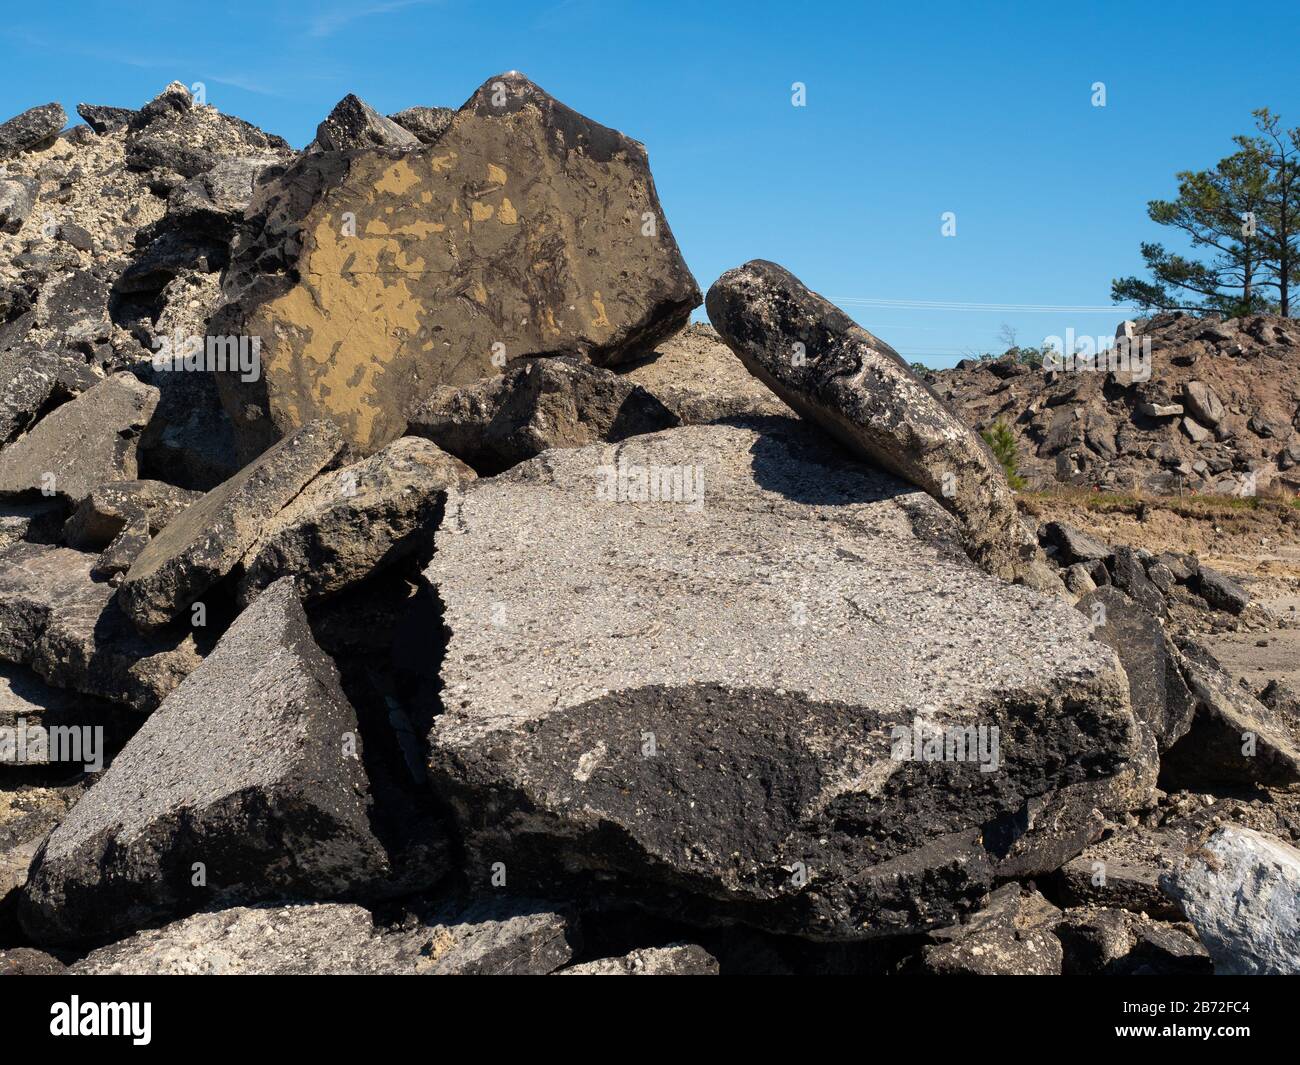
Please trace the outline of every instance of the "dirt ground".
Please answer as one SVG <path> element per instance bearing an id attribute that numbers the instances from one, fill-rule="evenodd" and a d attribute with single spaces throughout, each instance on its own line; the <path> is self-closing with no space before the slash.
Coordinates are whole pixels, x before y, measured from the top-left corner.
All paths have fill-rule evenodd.
<path id="1" fill-rule="evenodd" d="M 1124 497 L 1074 494 L 1032 494 L 1022 497 L 1022 508 L 1041 522 L 1061 519 L 1111 544 L 1128 544 L 1155 552 L 1170 551 L 1195 554 L 1201 562 L 1235 578 L 1247 588 L 1262 611 L 1253 616 L 1265 622 L 1246 631 L 1206 633 L 1204 641 L 1226 667 L 1256 690 L 1275 678 L 1300 691 L 1300 510 L 1291 499 L 1226 500 L 1209 497 Z"/>

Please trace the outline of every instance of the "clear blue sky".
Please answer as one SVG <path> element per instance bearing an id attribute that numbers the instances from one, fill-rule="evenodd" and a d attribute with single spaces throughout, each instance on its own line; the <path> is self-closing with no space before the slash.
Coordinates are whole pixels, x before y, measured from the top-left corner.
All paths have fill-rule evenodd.
<path id="1" fill-rule="evenodd" d="M 1222 3 L 842 3 L 567 0 L 557 3 L 358 0 L 353 3 L 72 2 L 9 9 L 0 32 L 0 111 L 7 115 L 48 100 L 139 106 L 172 79 L 207 84 L 208 102 L 303 145 L 338 98 L 353 91 L 385 113 L 415 104 L 458 105 L 491 74 L 517 68 L 576 110 L 645 142 L 670 223 L 703 289 L 724 270 L 756 256 L 777 260 L 825 295 L 849 299 L 1086 307 L 1107 306 L 1111 277 L 1139 271 L 1138 243 L 1163 234 L 1144 217 L 1146 200 L 1172 194 L 1176 170 L 1212 164 L 1250 124 L 1250 110 L 1268 105 L 1292 125 L 1300 124 L 1300 10 L 1294 0 L 1268 0 L 1238 8 Z M 964 351 L 994 349 L 1004 321 L 1028 344 L 1065 331 L 1109 335 L 1124 314 L 877 307 L 845 302 L 850 314 L 910 357 L 948 366 Z M 940 236 L 944 211 L 957 213 L 957 236 Z M 807 85 L 807 107 L 791 106 L 791 84 Z M 1091 106 L 1092 83 L 1106 85 L 1107 107 Z"/>

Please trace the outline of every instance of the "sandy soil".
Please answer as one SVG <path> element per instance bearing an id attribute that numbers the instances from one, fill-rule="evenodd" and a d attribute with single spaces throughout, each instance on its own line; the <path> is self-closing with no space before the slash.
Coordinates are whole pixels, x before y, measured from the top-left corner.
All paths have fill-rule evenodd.
<path id="1" fill-rule="evenodd" d="M 1125 543 L 1155 551 L 1193 552 L 1203 562 L 1241 581 L 1262 610 L 1252 615 L 1249 631 L 1205 633 L 1204 642 L 1228 669 L 1257 690 L 1274 678 L 1300 692 L 1300 511 L 1286 501 L 1261 500 L 1256 508 L 1220 506 L 1210 499 L 1200 503 L 1146 498 L 1133 507 L 1121 501 L 1081 501 L 1077 498 L 1029 497 L 1024 506 L 1040 520 L 1064 520 L 1112 544 Z"/>
<path id="2" fill-rule="evenodd" d="M 1156 552 L 1171 551 L 1195 554 L 1201 561 L 1243 582 L 1258 600 L 1281 614 L 1300 604 L 1300 510 L 1282 501 L 1261 500 L 1257 508 L 1219 506 L 1209 499 L 1202 502 L 1145 498 L 1135 503 L 1081 502 L 1076 498 L 1038 495 L 1027 498 L 1025 507 L 1041 521 L 1062 519 L 1112 544 L 1127 543 Z"/>

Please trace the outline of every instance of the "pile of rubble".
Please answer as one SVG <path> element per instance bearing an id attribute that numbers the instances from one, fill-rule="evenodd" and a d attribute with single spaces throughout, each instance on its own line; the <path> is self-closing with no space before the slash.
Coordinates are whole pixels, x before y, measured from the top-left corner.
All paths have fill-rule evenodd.
<path id="1" fill-rule="evenodd" d="M 715 329 L 684 324 L 701 297 L 662 213 L 643 146 L 564 107 L 518 74 L 492 78 L 458 110 L 414 108 L 386 118 L 347 96 L 302 153 L 172 86 L 139 111 L 82 106 L 87 125 L 64 131 L 62 110 L 41 107 L 0 127 L 6 264 L 0 278 L 0 971 L 107 973 L 1203 972 L 1296 970 L 1296 876 L 1300 706 L 1286 690 L 1256 700 L 1163 619 L 1184 596 L 1223 612 L 1246 609 L 1245 592 L 1205 566 L 1098 544 L 1068 527 L 1028 528 L 993 454 L 895 353 L 775 264 L 753 261 L 720 277 L 706 299 Z"/>
<path id="2" fill-rule="evenodd" d="M 1191 492 L 1231 495 L 1255 494 L 1273 486 L 1291 495 L 1300 490 L 1300 321 L 1261 315 L 1228 320 L 1168 313 L 1120 326 L 1115 349 L 1100 355 L 1049 358 L 1042 368 L 1015 356 L 989 360 L 964 359 L 956 368 L 926 375 L 933 386 L 969 423 L 984 431 L 1000 422 L 1011 428 L 1018 442 L 1020 470 L 1033 488 L 1048 488 L 1061 484 L 1120 491 Z"/>

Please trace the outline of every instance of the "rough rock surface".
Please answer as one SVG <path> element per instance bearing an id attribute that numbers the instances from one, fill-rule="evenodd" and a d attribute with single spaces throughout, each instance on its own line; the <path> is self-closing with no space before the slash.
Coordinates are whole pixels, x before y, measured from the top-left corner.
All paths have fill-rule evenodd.
<path id="1" fill-rule="evenodd" d="M 16 729 L 24 724 L 28 727 L 80 729 L 85 726 L 104 728 L 104 739 L 117 743 L 128 735 L 126 714 L 136 715 L 110 703 L 84 695 L 50 687 L 28 670 L 9 664 L 0 664 L 0 728 Z M 0 764 L 49 764 L 51 752 L 47 746 L 21 751 L 0 742 Z M 78 742 L 71 754 L 84 757 L 69 768 L 69 773 L 91 763 L 97 754 L 101 769 L 109 753 L 102 745 L 96 750 L 85 748 Z"/>
<path id="2" fill-rule="evenodd" d="M 1217 975 L 1300 975 L 1300 850 L 1253 830 L 1228 826 L 1220 829 L 1193 852 L 1179 869 L 1161 879 L 1162 886 L 1180 903 L 1212 958 Z"/>
<path id="3" fill-rule="evenodd" d="M 746 370 L 743 364 L 722 341 L 711 325 L 693 322 L 675 336 L 659 344 L 655 351 L 643 360 L 615 368 L 627 381 L 642 386 L 678 416 L 683 425 L 705 424 L 726 418 L 764 416 L 790 416 L 791 410 L 762 383 Z"/>
<path id="4" fill-rule="evenodd" d="M 133 115 L 126 129 L 126 160 L 128 165 L 141 170 L 163 169 L 187 179 L 212 168 L 223 156 L 242 155 L 288 149 L 282 138 L 267 134 L 240 119 L 220 113 L 216 108 L 196 102 L 188 89 L 180 82 L 173 82 L 157 97 Z"/>
<path id="5" fill-rule="evenodd" d="M 174 631 L 143 636 L 121 611 L 112 586 L 91 579 L 97 556 L 56 546 L 19 542 L 0 550 L 0 660 L 29 666 L 51 685 L 89 694 L 147 711 L 153 709 L 202 659 L 194 636 Z"/>
<path id="6" fill-rule="evenodd" d="M 72 969 L 80 974 L 164 975 L 545 975 L 572 958 L 574 932 L 566 915 L 537 903 L 504 901 L 470 906 L 447 905 L 390 929 L 376 925 L 371 913 L 357 904 L 323 903 L 233 908 L 196 915 L 94 951 Z"/>
<path id="7" fill-rule="evenodd" d="M 1193 640 L 1178 641 L 1176 661 L 1196 704 L 1191 728 L 1185 737 L 1162 755 L 1162 786 L 1194 787 L 1205 784 L 1262 784 L 1284 787 L 1300 782 L 1300 722 L 1261 703 L 1245 688 L 1236 682 L 1202 645 Z"/>
<path id="8" fill-rule="evenodd" d="M 1022 891 L 1021 885 L 1013 883 L 996 890 L 981 908 L 960 925 L 931 932 L 928 937 L 933 942 L 923 948 L 921 961 L 925 972 L 935 974 L 993 975 L 1060 975 L 1063 955 L 1061 944 L 1051 929 L 1062 913 L 1037 891 Z"/>
<path id="9" fill-rule="evenodd" d="M 30 215 L 32 208 L 35 189 L 34 182 L 4 178 L 0 180 L 0 232 L 17 233 Z"/>
<path id="10" fill-rule="evenodd" d="M 51 544 L 57 542 L 66 514 L 66 504 L 56 499 L 39 497 L 32 499 L 14 499 L 0 500 L 0 548 L 22 540 L 37 543 Z"/>
<path id="11" fill-rule="evenodd" d="M 51 787 L 10 785 L 0 789 L 0 936 L 8 943 L 20 941 L 20 934 L 15 917 L 15 912 L 33 857 L 46 836 L 59 822 L 84 791 L 80 781 L 67 785 Z"/>
<path id="12" fill-rule="evenodd" d="M 495 377 L 464 387 L 442 386 L 412 412 L 409 431 L 430 440 L 486 475 L 498 473 L 553 447 L 579 447 L 602 441 L 610 442 L 677 426 L 679 419 L 653 395 L 617 374 L 570 359 L 538 359 L 526 361 Z"/>
<path id="13" fill-rule="evenodd" d="M 1233 614 L 1240 614 L 1249 605 L 1250 595 L 1238 583 L 1225 575 L 1203 565 L 1198 568 L 1196 584 L 1197 591 L 1213 608 L 1223 610 Z"/>
<path id="14" fill-rule="evenodd" d="M 414 106 L 388 116 L 391 120 L 417 137 L 419 141 L 426 145 L 435 143 L 448 129 L 456 113 L 453 109 L 441 107 Z"/>
<path id="15" fill-rule="evenodd" d="M 133 109 L 83 103 L 78 104 L 76 109 L 79 116 L 98 134 L 104 134 L 127 125 L 135 113 Z"/>
<path id="16" fill-rule="evenodd" d="M 805 288 L 792 274 L 775 264 L 757 259 L 722 275 L 709 290 L 706 307 L 714 327 L 748 369 L 802 416 L 822 426 L 847 448 L 925 490 L 960 520 L 972 558 L 993 575 L 1022 580 L 1045 591 L 1060 585 L 1043 561 L 1037 543 L 1022 523 L 1004 473 L 988 448 L 915 376 L 894 350 L 861 328 L 830 302 Z"/>
<path id="17" fill-rule="evenodd" d="M 348 97 L 303 154 L 174 84 L 139 109 L 79 105 L 74 129 L 54 104 L 0 125 L 0 466 L 22 467 L 0 503 L 0 975 L 57 972 L 90 947 L 197 908 L 206 911 L 96 952 L 97 964 L 124 971 L 411 972 L 1050 972 L 1124 975 L 1209 973 L 1210 957 L 1168 885 L 1186 877 L 1222 970 L 1290 961 L 1300 790 L 1300 686 L 1289 661 L 1296 512 L 1284 497 L 1300 490 L 1300 334 L 1296 320 L 1159 315 L 1119 331 L 1154 350 L 1150 377 L 1113 367 L 1043 372 L 1028 348 L 938 373 L 911 368 L 973 428 L 1010 427 L 1029 487 L 1071 486 L 1056 498 L 1021 496 L 1072 613 L 972 571 L 951 514 L 815 433 L 703 323 L 672 334 L 699 296 L 664 223 L 642 149 L 509 75 L 489 80 L 463 110 L 417 106 L 384 118 Z M 317 713 L 338 710 L 361 745 L 346 777 L 308 764 L 297 785 L 350 820 L 360 864 L 324 888 L 264 887 L 349 858 L 311 841 L 329 826 L 273 786 L 321 745 L 310 729 L 248 729 L 241 720 L 300 680 Z M 155 743 L 174 717 L 166 702 L 234 621 L 237 648 L 160 759 L 130 753 L 119 763 L 139 799 L 105 799 L 94 766 L 29 747 L 18 766 L 6 746 L 14 726 L 103 725 L 108 766 L 153 711 Z M 40 950 L 17 920 L 34 861 L 50 833 L 80 817 L 150 825 L 129 840 L 110 826 L 76 853 L 107 858 L 69 897 L 78 940 Z M 211 516 L 168 556 L 168 606 L 140 632 L 115 588 L 162 529 L 233 478 L 235 524 Z M 267 416 L 286 395 L 350 433 L 366 418 L 377 438 L 249 489 L 240 470 L 294 428 Z M 903 760 L 891 730 L 921 722 L 999 728 L 998 766 Z M 255 377 L 232 388 L 177 352 L 238 339 L 264 309 Z M 409 432 L 422 403 L 482 473 L 517 468 L 487 483 Z M 282 573 L 295 580 L 294 650 L 257 620 Z M 1203 845 L 1223 828 L 1269 837 L 1234 865 Z M 104 397 L 130 379 L 149 397 L 120 433 Z M 657 430 L 678 423 L 749 435 L 724 445 Z M 644 486 L 686 489 L 678 503 L 637 502 Z M 260 379 L 261 357 L 283 345 L 288 372 Z M 1200 499 L 1215 492 L 1268 497 L 1247 507 Z M 309 823 L 295 840 L 275 826 Z M 436 588 L 418 575 L 435 558 Z"/>
<path id="18" fill-rule="evenodd" d="M 640 896 L 683 891 L 692 905 L 773 929 L 845 940 L 950 923 L 988 891 L 994 873 L 1056 868 L 1094 838 L 1094 808 L 1128 807 L 1148 792 L 1154 770 L 1112 651 L 1088 640 L 1083 618 L 1063 603 L 983 575 L 962 555 L 953 521 L 929 497 L 872 468 L 852 465 L 816 430 L 789 418 L 761 425 L 684 428 L 583 449 L 551 451 L 502 475 L 452 492 L 428 575 L 444 605 L 451 640 L 442 670 L 446 708 L 431 730 L 431 770 L 467 838 L 466 875 L 480 884 L 494 861 L 505 862 L 516 888 L 539 893 L 558 881 L 633 880 Z M 997 727 L 1000 769 L 985 773 L 969 749 L 963 761 L 910 760 L 894 728 L 914 729 L 923 755 L 937 728 Z M 637 502 L 642 475 L 662 486 L 676 473 L 704 491 Z"/>
<path id="19" fill-rule="evenodd" d="M 1159 589 L 1147 575 L 1146 568 L 1138 554 L 1131 546 L 1124 545 L 1116 548 L 1108 564 L 1111 579 L 1117 588 L 1152 614 L 1163 617 L 1167 610 L 1165 600 Z"/>
<path id="20" fill-rule="evenodd" d="M 614 975 L 719 975 L 719 961 L 702 947 L 692 944 L 676 944 L 663 947 L 639 949 L 620 957 L 605 958 L 572 966 L 561 971 L 558 975 L 591 975 L 595 976 Z"/>
<path id="21" fill-rule="evenodd" d="M 60 390 L 60 382 L 67 364 L 58 354 L 34 347 L 20 346 L 0 353 L 0 444 L 6 444 L 33 425 Z"/>
<path id="22" fill-rule="evenodd" d="M 63 107 L 56 103 L 48 103 L 27 110 L 0 124 L 0 161 L 22 151 L 36 146 L 58 134 L 66 124 L 67 117 Z"/>
<path id="23" fill-rule="evenodd" d="M 664 219 L 642 145 L 569 110 L 519 74 L 491 78 L 460 110 L 437 143 L 396 154 L 387 149 L 308 153 L 262 191 L 224 283 L 229 304 L 219 317 L 219 333 L 261 337 L 262 375 L 254 383 L 219 374 L 225 402 L 245 458 L 262 451 L 285 433 L 317 417 L 334 418 L 350 444 L 368 454 L 404 433 L 409 410 L 440 384 L 467 384 L 498 372 L 494 359 L 571 354 L 603 366 L 636 356 L 681 327 L 701 297 Z"/>
<path id="24" fill-rule="evenodd" d="M 65 543 L 82 551 L 105 548 L 130 525 L 144 523 L 151 534 L 156 534 L 178 514 L 200 497 L 200 493 L 178 488 L 164 482 L 148 480 L 129 480 L 100 485 L 86 496 L 65 523 L 63 531 Z"/>
<path id="25" fill-rule="evenodd" d="M 316 144 L 321 150 L 328 151 L 376 147 L 409 148 L 418 146 L 421 142 L 415 135 L 396 122 L 381 115 L 354 94 L 347 94 L 333 109 L 317 129 Z"/>
<path id="26" fill-rule="evenodd" d="M 1059 565 L 1083 564 L 1106 561 L 1115 554 L 1110 547 L 1067 523 L 1052 521 L 1044 524 L 1039 531 L 1039 541 Z"/>
<path id="27" fill-rule="evenodd" d="M 210 586 L 230 572 L 265 529 L 266 523 L 283 509 L 342 450 L 342 440 L 333 423 L 323 421 L 306 424 L 173 519 L 135 559 L 119 590 L 123 611 L 140 627 L 148 630 L 166 624 L 203 594 Z"/>
<path id="28" fill-rule="evenodd" d="M 234 476 L 240 470 L 232 425 L 220 403 L 215 382 L 208 374 L 156 371 L 150 364 L 142 364 L 137 375 L 159 389 L 160 397 L 154 417 L 142 436 L 139 449 L 142 474 L 192 490 L 209 491 Z"/>
<path id="29" fill-rule="evenodd" d="M 1158 828 L 1136 827 L 1114 829 L 1106 838 L 1090 846 L 1060 870 L 1063 897 L 1073 905 L 1091 904 L 1150 914 L 1155 917 L 1178 918 L 1182 913 L 1159 887 L 1159 876 L 1172 870 L 1183 858 L 1192 833 L 1188 827 L 1177 825 Z"/>
<path id="30" fill-rule="evenodd" d="M 1167 750 L 1190 731 L 1196 704 L 1178 668 L 1177 655 L 1157 618 L 1113 586 L 1103 586 L 1081 597 L 1076 607 L 1095 622 L 1094 637 L 1116 650 L 1128 680 L 1131 703 L 1136 714 L 1150 730 L 1160 750 Z"/>
<path id="31" fill-rule="evenodd" d="M 338 593 L 431 543 L 448 487 L 475 477 L 474 471 L 426 440 L 404 436 L 365 460 L 319 476 L 265 526 L 239 565 L 238 596 L 245 603 L 281 576 L 293 576 L 300 596 L 309 601 Z"/>
<path id="32" fill-rule="evenodd" d="M 44 952 L 35 949 L 18 947 L 10 950 L 0 950 L 0 976 L 13 975 L 35 976 L 40 975 L 63 975 L 68 972 L 68 967 L 56 958 Z"/>
<path id="33" fill-rule="evenodd" d="M 1189 926 L 1171 924 L 1119 909 L 1089 906 L 1068 909 L 1053 930 L 1063 949 L 1062 974 L 1067 975 L 1112 975 L 1133 976 L 1156 975 L 1210 975 L 1212 968 L 1206 951 L 1194 937 Z"/>
<path id="34" fill-rule="evenodd" d="M 1184 407 L 1192 417 L 1203 426 L 1212 428 L 1222 421 L 1225 411 L 1224 404 L 1213 388 L 1201 380 L 1192 380 L 1184 383 L 1182 389 L 1182 398 Z M 1202 437 L 1199 443 L 1208 437 Z"/>
<path id="35" fill-rule="evenodd" d="M 290 580 L 269 589 L 237 620 L 206 660 L 165 700 L 40 849 L 25 888 L 19 919 L 37 942 L 57 942 L 129 932 L 162 918 L 221 902 L 242 902 L 285 894 L 305 898 L 342 898 L 387 873 L 387 856 L 369 826 L 367 779 L 360 760 L 356 715 L 340 690 L 335 666 L 315 644 Z"/>
<path id="36" fill-rule="evenodd" d="M 158 402 L 158 392 L 129 374 L 120 374 L 104 380 L 78 398 L 63 405 L 39 421 L 27 434 L 0 450 L 0 493 L 20 494 L 34 492 L 63 497 L 76 505 L 98 486 L 108 482 L 134 479 L 138 476 L 137 450 L 140 434 Z"/>

